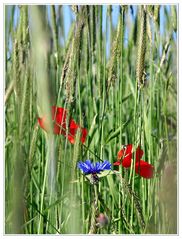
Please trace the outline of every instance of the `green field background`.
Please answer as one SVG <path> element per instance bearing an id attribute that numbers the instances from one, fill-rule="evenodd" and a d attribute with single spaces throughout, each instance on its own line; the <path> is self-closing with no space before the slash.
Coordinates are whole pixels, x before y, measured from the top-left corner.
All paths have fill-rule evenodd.
<path id="1" fill-rule="evenodd" d="M 110 5 L 94 5 L 68 6 L 71 12 L 69 29 L 65 17 L 65 9 L 62 5 L 36 6 L 19 5 L 15 6 L 5 5 L 5 98 L 5 212 L 4 219 L 5 233 L 10 234 L 161 234 L 177 234 L 177 83 L 177 39 L 178 35 L 177 26 L 177 6 L 173 5 L 137 5 L 133 6 L 123 5 L 118 6 L 117 22 L 113 11 L 114 7 Z M 38 117 L 46 116 L 51 123 L 51 108 L 54 104 L 68 110 L 70 116 L 80 125 L 88 130 L 86 141 L 83 145 L 79 139 L 79 131 L 75 139 L 75 143 L 71 144 L 66 137 L 45 132 L 38 124 Z M 135 150 L 139 144 L 144 151 L 142 159 L 154 166 L 155 170 L 154 177 L 150 179 L 143 178 L 136 174 L 133 166 L 129 169 L 113 165 L 117 158 L 117 154 L 123 144 L 132 144 Z M 100 180 L 97 186 L 92 185 L 77 167 L 77 162 L 89 159 L 94 162 L 108 160 L 112 165 L 112 170 L 100 175 Z M 97 219 L 101 212 L 109 219 L 103 227 L 98 226 Z M 104 9 L 106 13 L 104 18 Z"/>

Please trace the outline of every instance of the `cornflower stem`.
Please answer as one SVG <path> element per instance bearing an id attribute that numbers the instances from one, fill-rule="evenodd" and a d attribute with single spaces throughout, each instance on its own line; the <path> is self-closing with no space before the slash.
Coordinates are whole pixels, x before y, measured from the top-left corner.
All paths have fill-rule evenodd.
<path id="1" fill-rule="evenodd" d="M 94 199 L 92 204 L 92 208 L 91 223 L 89 233 L 90 234 L 96 234 L 97 232 L 96 219 L 98 208 L 98 184 L 94 184 Z"/>

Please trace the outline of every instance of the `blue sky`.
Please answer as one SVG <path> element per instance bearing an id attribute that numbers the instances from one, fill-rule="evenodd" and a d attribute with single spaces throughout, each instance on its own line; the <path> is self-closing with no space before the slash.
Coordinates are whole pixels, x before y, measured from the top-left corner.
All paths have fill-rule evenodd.
<path id="1" fill-rule="evenodd" d="M 71 10 L 69 6 L 68 5 L 64 5 L 63 7 L 64 11 L 63 11 L 64 13 L 65 35 L 67 39 L 69 31 L 70 30 L 71 22 L 72 22 L 71 19 L 75 19 L 74 15 Z M 119 15 L 119 5 L 112 5 L 112 23 L 114 28 L 118 27 L 117 26 Z M 102 13 L 103 17 L 102 24 L 102 29 L 103 33 L 106 33 L 106 21 L 107 9 L 108 5 L 103 5 Z M 110 43 L 108 38 L 106 45 L 106 54 L 108 57 L 110 50 Z M 136 8 L 134 5 L 134 16 L 136 16 Z M 125 38 L 127 38 L 127 32 L 126 30 L 126 34 Z M 107 31 L 108 35 L 109 35 L 109 30 L 108 33 Z"/>
<path id="2" fill-rule="evenodd" d="M 73 19 L 74 21 L 75 17 L 72 11 L 68 5 L 64 5 L 63 7 L 64 11 L 64 19 L 65 35 L 66 39 L 67 39 L 70 28 Z M 119 5 L 112 5 L 112 23 L 114 28 L 118 27 L 117 26 L 119 14 Z M 165 26 L 164 7 L 161 7 L 160 10 L 160 31 L 162 35 L 164 32 Z M 106 33 L 106 22 L 107 9 L 108 5 L 103 5 L 102 13 L 103 15 L 103 20 L 102 24 L 103 28 L 102 29 L 103 33 Z M 110 48 L 109 33 L 109 29 L 107 32 L 108 33 L 106 45 L 106 54 L 107 58 L 109 56 Z M 133 5 L 133 17 L 129 9 L 129 13 L 130 17 L 134 20 L 135 16 L 136 18 L 137 6 L 135 5 Z M 128 33 L 129 35 L 128 29 L 126 29 L 124 39 L 125 37 L 125 45 L 127 45 L 128 39 Z M 170 12 L 170 6 L 167 6 L 167 11 Z M 161 51 L 160 54 L 162 53 Z"/>
<path id="3" fill-rule="evenodd" d="M 67 37 L 71 24 L 72 20 L 76 19 L 75 18 L 75 17 L 71 10 L 69 5 L 63 5 L 64 19 L 65 29 L 65 33 Z M 118 21 L 119 11 L 119 5 L 112 5 L 112 16 L 113 26 L 116 27 Z M 165 20 L 164 15 L 164 7 L 161 7 L 160 13 L 161 21 L 161 33 L 163 33 L 164 29 Z M 107 7 L 109 5 L 103 5 L 103 32 L 105 32 L 105 26 Z M 17 6 L 15 9 L 14 22 L 14 26 L 18 25 L 17 24 L 18 19 L 19 15 L 19 9 Z M 47 5 L 48 14 L 49 20 L 50 18 L 50 7 L 51 6 Z M 136 15 L 136 5 L 133 5 L 134 14 L 134 18 Z M 170 12 L 170 5 L 166 6 L 168 12 Z M 11 7 L 9 4 L 9 11 Z"/>
<path id="4" fill-rule="evenodd" d="M 64 28 L 65 30 L 65 39 L 67 39 L 72 21 L 76 20 L 75 19 L 75 16 L 71 9 L 69 5 L 63 5 Z M 114 28 L 118 27 L 117 26 L 119 14 L 119 5 L 112 5 L 112 23 Z M 164 34 L 165 32 L 165 27 L 166 21 L 164 11 L 164 6 L 161 6 L 160 11 L 160 34 Z M 102 11 L 103 19 L 102 26 L 103 26 L 102 30 L 105 35 L 106 31 L 106 21 L 107 9 L 108 5 L 103 5 Z M 110 50 L 109 29 L 108 28 L 107 33 L 106 50 L 106 54 L 108 58 Z M 19 9 L 16 5 L 14 17 L 14 27 L 16 28 L 18 20 L 19 14 Z M 133 8 L 133 17 L 130 10 L 129 11 L 129 16 L 133 21 L 136 16 L 137 6 L 132 4 Z M 124 43 L 126 47 L 128 40 L 128 29 L 126 29 L 124 39 L 125 37 L 125 41 Z M 47 5 L 47 11 L 48 17 L 49 23 L 51 18 L 50 15 L 50 5 Z M 167 11 L 170 12 L 170 6 L 167 6 Z M 8 11 L 6 12 L 10 12 L 11 6 L 8 6 Z M 177 39 L 175 32 L 173 35 L 174 39 Z M 10 41 L 9 43 L 10 48 L 12 48 L 12 44 Z M 61 42 L 63 44 L 64 44 L 63 39 L 62 37 Z M 56 9 L 57 10 L 58 9 L 58 5 L 57 4 Z M 160 54 L 162 53 L 160 49 Z"/>

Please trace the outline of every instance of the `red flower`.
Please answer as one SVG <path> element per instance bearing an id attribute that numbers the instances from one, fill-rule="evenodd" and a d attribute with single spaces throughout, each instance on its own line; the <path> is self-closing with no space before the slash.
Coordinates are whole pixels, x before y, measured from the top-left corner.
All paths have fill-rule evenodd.
<path id="1" fill-rule="evenodd" d="M 74 144 L 75 140 L 74 138 L 76 134 L 78 128 L 79 128 L 81 127 L 77 124 L 75 122 L 73 119 L 70 119 L 69 132 L 70 134 L 68 136 L 68 140 L 72 143 Z M 84 143 L 86 139 L 87 133 L 87 129 L 85 128 L 81 128 L 81 139 L 80 139 L 82 143 Z"/>
<path id="2" fill-rule="evenodd" d="M 135 167 L 135 172 L 141 176 L 145 178 L 152 178 L 154 173 L 154 166 L 142 160 L 138 161 L 140 162 L 136 162 Z"/>
<path id="3" fill-rule="evenodd" d="M 135 172 L 141 176 L 145 178 L 152 178 L 154 173 L 154 167 L 150 164 L 142 160 L 141 159 L 143 155 L 144 152 L 143 151 L 140 147 L 139 145 L 136 150 L 135 156 L 136 160 L 135 165 Z M 121 165 L 121 163 L 123 167 L 127 168 L 131 167 L 132 153 L 132 144 L 129 144 L 125 146 L 118 152 L 118 161 L 117 161 L 112 165 Z"/>
<path id="4" fill-rule="evenodd" d="M 113 164 L 115 165 L 121 165 L 122 163 L 122 166 L 127 168 L 131 166 L 132 152 L 132 144 L 129 144 L 125 146 L 124 145 L 123 149 L 121 149 L 118 153 L 118 161 Z"/>
<path id="5" fill-rule="evenodd" d="M 66 110 L 63 108 L 58 107 L 54 106 L 52 106 L 52 119 L 54 123 L 53 126 L 53 130 L 54 134 L 61 134 L 65 135 L 66 133 Z M 46 117 L 42 117 L 44 118 L 38 118 L 38 120 L 40 127 L 44 129 L 44 130 L 48 132 L 48 123 L 46 119 Z"/>
<path id="6" fill-rule="evenodd" d="M 54 106 L 52 106 L 52 114 L 53 126 L 53 130 L 54 134 L 61 134 L 65 136 L 67 135 L 68 136 L 68 140 L 73 144 L 75 143 L 75 137 L 78 129 L 80 128 L 81 132 L 81 142 L 84 143 L 86 139 L 87 133 L 87 129 L 85 128 L 81 128 L 80 125 L 76 124 L 76 123 L 71 117 L 69 121 L 68 134 L 66 134 L 66 126 L 67 110 L 63 108 Z M 41 118 L 38 118 L 38 121 L 41 128 L 48 132 L 48 125 L 47 121 L 45 117 Z"/>
<path id="7" fill-rule="evenodd" d="M 123 167 L 129 168 L 131 166 L 132 154 L 132 144 L 127 144 L 129 145 L 125 145 L 118 153 L 118 161 L 113 164 L 116 165 L 121 165 L 121 163 Z M 140 160 L 143 155 L 143 151 L 140 147 L 139 145 L 138 148 L 136 150 L 136 162 Z"/>

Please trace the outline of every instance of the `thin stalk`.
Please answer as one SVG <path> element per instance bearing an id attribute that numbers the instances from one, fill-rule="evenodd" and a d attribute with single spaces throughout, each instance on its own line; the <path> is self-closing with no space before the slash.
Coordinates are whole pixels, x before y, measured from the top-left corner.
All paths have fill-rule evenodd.
<path id="1" fill-rule="evenodd" d="M 91 223 L 89 231 L 89 234 L 97 234 L 96 218 L 97 214 L 98 206 L 98 189 L 97 185 L 94 185 L 94 199 L 92 204 L 91 219 Z"/>

